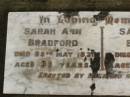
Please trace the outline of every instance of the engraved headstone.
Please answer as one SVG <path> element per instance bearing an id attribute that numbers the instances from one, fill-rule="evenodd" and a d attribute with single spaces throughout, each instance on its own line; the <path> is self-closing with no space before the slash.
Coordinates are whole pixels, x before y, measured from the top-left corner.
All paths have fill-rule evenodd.
<path id="1" fill-rule="evenodd" d="M 79 12 L 73 15 L 71 13 L 55 12 L 10 12 L 8 15 L 7 43 L 6 46 L 5 72 L 4 75 L 4 87 L 3 92 L 7 94 L 45 94 L 68 95 L 125 95 L 130 95 L 130 89 L 129 85 L 130 79 L 130 37 L 129 39 L 130 31 L 130 12 L 110 12 L 104 15 L 102 12 Z"/>

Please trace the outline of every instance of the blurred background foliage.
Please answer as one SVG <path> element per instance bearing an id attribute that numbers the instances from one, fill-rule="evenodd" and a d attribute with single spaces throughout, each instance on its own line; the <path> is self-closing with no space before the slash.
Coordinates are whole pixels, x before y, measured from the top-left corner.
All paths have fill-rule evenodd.
<path id="1" fill-rule="evenodd" d="M 130 8 L 130 0 L 0 0 L 0 11 L 6 11 L 4 10 L 11 11 L 35 11 L 52 10 L 129 10 Z"/>

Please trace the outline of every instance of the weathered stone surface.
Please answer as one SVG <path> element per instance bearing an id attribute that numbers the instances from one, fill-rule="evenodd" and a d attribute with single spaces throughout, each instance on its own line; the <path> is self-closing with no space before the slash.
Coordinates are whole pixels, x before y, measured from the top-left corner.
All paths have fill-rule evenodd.
<path id="1" fill-rule="evenodd" d="M 128 85 L 130 80 L 129 78 L 130 73 L 129 69 L 130 65 L 129 61 L 130 53 L 130 42 L 129 38 L 130 32 L 129 27 L 130 23 L 129 12 L 84 12 L 83 11 L 70 13 L 70 12 L 61 13 L 57 12 L 10 12 L 8 15 L 7 41 L 6 50 L 5 68 L 4 83 L 4 93 L 11 94 L 42 94 L 71 95 L 91 95 L 90 87 L 94 80 L 95 86 L 94 95 L 130 95 L 130 88 Z M 100 66 L 99 72 L 99 76 L 93 80 L 91 78 L 91 74 L 92 72 L 90 67 L 91 63 L 91 57 L 93 54 L 91 51 L 101 54 L 99 58 L 96 63 L 99 62 Z M 111 53 L 115 59 L 111 73 L 107 79 L 106 70 L 101 68 L 103 65 L 104 67 L 103 61 L 101 65 L 100 60 L 104 61 L 106 53 Z M 92 53 L 92 55 L 89 54 Z"/>
<path id="2" fill-rule="evenodd" d="M 0 80 L 0 96 L 5 97 L 7 95 L 2 95 L 3 91 L 3 85 L 4 71 L 5 55 L 6 41 L 7 23 L 7 18 L 8 12 L 13 11 L 40 11 L 61 10 L 81 10 L 108 10 L 113 11 L 111 10 L 118 11 L 130 11 L 130 1 L 128 0 L 67 0 L 67 4 L 66 1 L 66 0 L 33 0 L 0 0 L 0 41 L 1 39 L 0 43 L 1 47 L 0 48 L 0 55 L 1 53 L 0 60 Z M 8 97 L 22 97 L 26 95 L 24 95 L 11 95 Z"/>

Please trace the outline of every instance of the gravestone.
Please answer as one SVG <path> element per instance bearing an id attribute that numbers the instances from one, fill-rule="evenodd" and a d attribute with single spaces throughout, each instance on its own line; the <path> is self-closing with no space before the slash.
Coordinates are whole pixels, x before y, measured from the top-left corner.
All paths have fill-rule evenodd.
<path id="1" fill-rule="evenodd" d="M 3 94 L 26 94 L 59 95 L 122 95 L 130 95 L 130 89 L 129 85 L 130 79 L 129 80 L 130 70 L 129 72 L 130 65 L 129 61 L 130 53 L 129 27 L 130 23 L 130 12 L 109 12 L 89 11 L 69 12 L 65 12 L 50 11 L 46 12 L 9 12 L 8 17 L 7 35 L 6 48 L 6 52 L 4 78 L 4 85 Z M 106 53 L 111 53 L 114 58 L 115 59 L 113 63 L 109 63 L 113 66 L 109 69 L 114 71 L 109 75 L 106 74 L 106 64 L 104 64 Z M 92 92 L 90 87 L 94 84 L 95 86 Z M 99 65 L 99 68 L 90 66 L 94 64 L 95 65 Z M 92 74 L 92 69 L 97 71 L 96 74 Z M 97 53 L 99 56 L 99 58 L 95 57 Z"/>

